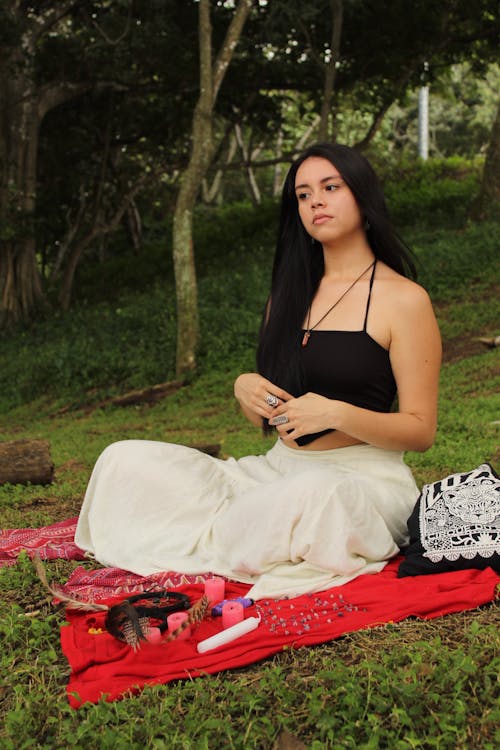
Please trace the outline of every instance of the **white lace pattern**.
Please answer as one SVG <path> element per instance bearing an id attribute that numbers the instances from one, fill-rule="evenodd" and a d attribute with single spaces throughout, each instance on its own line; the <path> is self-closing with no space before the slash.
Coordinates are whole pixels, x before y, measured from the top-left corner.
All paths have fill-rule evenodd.
<path id="1" fill-rule="evenodd" d="M 421 499 L 419 521 L 423 556 L 435 563 L 443 560 L 456 561 L 460 557 L 471 560 L 477 556 L 490 559 L 494 554 L 500 554 L 500 480 L 495 475 L 488 464 L 483 464 L 471 472 L 451 475 L 437 482 L 424 486 Z"/>

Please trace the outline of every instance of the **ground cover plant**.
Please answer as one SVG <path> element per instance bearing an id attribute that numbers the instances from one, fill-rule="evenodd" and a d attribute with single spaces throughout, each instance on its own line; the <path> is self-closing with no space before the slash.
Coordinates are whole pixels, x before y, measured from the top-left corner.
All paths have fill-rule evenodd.
<path id="1" fill-rule="evenodd" d="M 261 663 L 213 676 L 152 687 L 112 704 L 86 705 L 76 712 L 69 708 L 65 694 L 68 667 L 59 647 L 59 628 L 65 617 L 49 603 L 29 560 L 23 556 L 15 567 L 1 569 L 0 747 L 9 750 L 24 748 L 271 748 L 284 730 L 311 748 L 423 748 L 492 750 L 500 745 L 499 674 L 499 604 L 426 622 L 408 621 L 353 634 L 315 648 L 289 649 Z M 174 329 L 172 290 L 168 276 L 123 288 L 112 284 L 90 297 L 91 279 L 81 280 L 79 303 L 69 315 L 49 317 L 31 328 L 2 335 L 0 355 L 0 403 L 1 439 L 48 438 L 57 472 L 52 486 L 0 486 L 1 527 L 38 526 L 77 515 L 92 465 L 105 445 L 122 438 L 147 438 L 190 444 L 219 442 L 222 456 L 238 456 L 264 451 L 267 441 L 240 415 L 232 397 L 232 382 L 240 370 L 252 368 L 255 336 L 267 286 L 272 250 L 272 232 L 262 232 L 262 215 L 241 206 L 220 219 L 214 242 L 202 249 L 207 262 L 200 284 L 203 334 L 198 372 L 194 380 L 153 406 L 96 407 L 101 398 L 135 387 L 143 387 L 172 377 Z M 407 453 L 407 460 L 420 484 L 488 460 L 499 469 L 498 429 L 499 389 L 498 349 L 489 349 L 477 338 L 498 335 L 498 224 L 469 225 L 463 222 L 445 230 L 428 223 L 402 232 L 418 254 L 422 280 L 434 300 L 444 340 L 445 361 L 441 382 L 439 429 L 435 445 L 425 454 Z M 56 561 L 46 565 L 51 581 L 65 581 L 78 562 Z M 243 235 L 234 236 L 235 210 L 245 217 Z M 154 246 L 140 260 L 146 270 L 159 249 Z M 264 214 L 271 223 L 273 206 Z"/>

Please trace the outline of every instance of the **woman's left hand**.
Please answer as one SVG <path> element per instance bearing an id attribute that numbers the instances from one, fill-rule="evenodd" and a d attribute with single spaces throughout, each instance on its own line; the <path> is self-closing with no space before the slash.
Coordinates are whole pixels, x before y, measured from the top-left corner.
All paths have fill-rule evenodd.
<path id="1" fill-rule="evenodd" d="M 335 429 L 335 406 L 338 402 L 332 400 L 317 394 L 309 392 L 298 398 L 291 399 L 277 407 L 268 423 L 275 427 L 282 438 L 288 440 L 293 440 L 304 435 L 316 433 L 326 429 Z M 280 425 L 280 417 L 286 417 L 287 421 Z"/>

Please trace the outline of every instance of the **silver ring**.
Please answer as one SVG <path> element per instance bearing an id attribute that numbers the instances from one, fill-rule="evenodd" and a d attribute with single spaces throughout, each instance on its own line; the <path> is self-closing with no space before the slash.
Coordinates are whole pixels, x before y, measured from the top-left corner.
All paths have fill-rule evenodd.
<path id="1" fill-rule="evenodd" d="M 271 394 L 268 394 L 265 398 L 265 402 L 271 407 L 276 407 L 278 404 L 278 399 L 275 395 Z"/>
<path id="2" fill-rule="evenodd" d="M 290 421 L 289 420 L 286 414 L 284 414 L 273 418 L 273 425 L 276 426 L 288 423 Z"/>

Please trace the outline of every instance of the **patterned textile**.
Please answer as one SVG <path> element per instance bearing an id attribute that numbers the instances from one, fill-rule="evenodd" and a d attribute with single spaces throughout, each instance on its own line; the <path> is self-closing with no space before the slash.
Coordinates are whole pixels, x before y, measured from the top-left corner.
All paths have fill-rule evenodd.
<path id="1" fill-rule="evenodd" d="M 83 550 L 77 547 L 74 540 L 77 518 L 72 518 L 41 528 L 0 529 L 0 567 L 14 565 L 20 552 L 25 551 L 31 558 L 36 552 L 42 560 L 60 559 L 77 560 L 83 560 L 86 556 Z"/>
<path id="2" fill-rule="evenodd" d="M 183 585 L 203 583 L 212 574 L 194 575 L 188 575 L 172 572 L 159 573 L 144 577 L 116 568 L 102 568 L 90 571 L 78 566 L 72 573 L 66 584 L 60 588 L 68 595 L 81 599 L 103 599 L 126 594 L 176 588 Z"/>
<path id="3" fill-rule="evenodd" d="M 421 495 L 408 521 L 410 544 L 404 552 L 405 558 L 398 571 L 400 576 L 442 572 L 460 569 L 492 567 L 500 573 L 500 480 L 489 464 L 483 464 L 471 471 L 453 474 L 431 484 L 424 485 Z"/>

